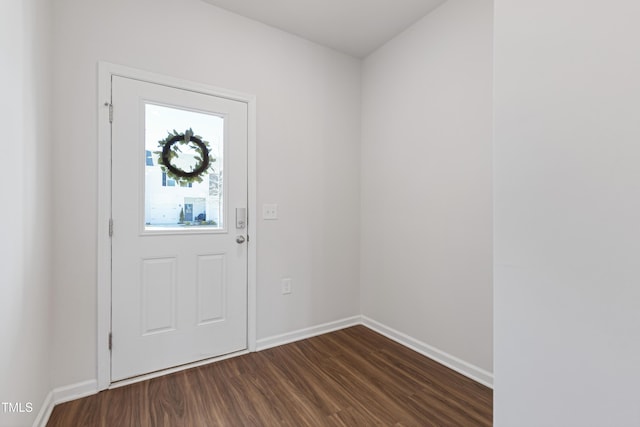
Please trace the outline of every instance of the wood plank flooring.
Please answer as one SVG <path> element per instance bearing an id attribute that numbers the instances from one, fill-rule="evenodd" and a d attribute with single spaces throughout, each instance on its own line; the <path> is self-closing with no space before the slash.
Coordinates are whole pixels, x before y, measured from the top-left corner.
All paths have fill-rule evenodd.
<path id="1" fill-rule="evenodd" d="M 246 426 L 460 426 L 492 426 L 492 390 L 453 371 L 362 326 L 350 328 L 275 348 L 234 358 L 131 385 L 101 392 L 96 395 L 58 405 L 54 409 L 47 425 L 51 427 L 62 426 L 151 427 Z"/>

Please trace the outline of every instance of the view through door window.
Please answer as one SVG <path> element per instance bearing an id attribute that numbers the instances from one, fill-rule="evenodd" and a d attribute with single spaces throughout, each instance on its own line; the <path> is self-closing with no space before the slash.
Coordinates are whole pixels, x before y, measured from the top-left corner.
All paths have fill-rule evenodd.
<path id="1" fill-rule="evenodd" d="M 223 186 L 224 152 L 224 118 L 217 115 L 146 103 L 145 110 L 145 230 L 167 230 L 220 229 L 224 228 L 224 195 Z M 164 171 L 159 162 L 159 153 L 163 150 L 158 141 L 164 141 L 171 132 L 183 134 L 190 129 L 208 143 L 208 148 L 213 161 L 207 171 L 201 175 L 202 181 L 185 182 L 177 179 Z M 171 160 L 171 164 L 183 171 L 189 172 L 195 169 L 203 152 L 196 144 L 177 143 L 173 146 L 179 148 L 178 155 Z"/>

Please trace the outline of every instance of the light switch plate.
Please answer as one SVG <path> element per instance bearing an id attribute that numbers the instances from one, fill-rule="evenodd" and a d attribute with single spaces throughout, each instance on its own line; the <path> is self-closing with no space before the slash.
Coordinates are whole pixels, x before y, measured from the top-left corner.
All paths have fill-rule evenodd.
<path id="1" fill-rule="evenodd" d="M 278 205 L 276 204 L 264 204 L 263 207 L 263 219 L 266 220 L 277 220 L 278 218 Z"/>

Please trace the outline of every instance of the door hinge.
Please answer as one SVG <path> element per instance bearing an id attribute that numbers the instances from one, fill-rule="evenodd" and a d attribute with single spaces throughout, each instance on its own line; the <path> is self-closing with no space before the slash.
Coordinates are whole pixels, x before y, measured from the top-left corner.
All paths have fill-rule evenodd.
<path id="1" fill-rule="evenodd" d="M 110 218 L 109 221 L 109 227 L 108 225 L 109 231 L 109 236 L 112 237 L 113 235 L 113 219 Z"/>
<path id="2" fill-rule="evenodd" d="M 109 103 L 108 105 L 109 109 L 109 122 L 112 123 L 113 121 L 113 104 Z"/>
<path id="3" fill-rule="evenodd" d="M 108 349 L 111 350 L 112 350 L 112 334 L 110 331 L 108 339 Z"/>

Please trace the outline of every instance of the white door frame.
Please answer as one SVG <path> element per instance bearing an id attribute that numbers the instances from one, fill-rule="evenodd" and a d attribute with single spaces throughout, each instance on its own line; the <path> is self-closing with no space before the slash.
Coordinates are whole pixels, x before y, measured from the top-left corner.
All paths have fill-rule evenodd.
<path id="1" fill-rule="evenodd" d="M 248 244 L 247 344 L 249 351 L 256 351 L 256 266 L 257 220 L 256 113 L 256 100 L 255 96 L 230 91 L 211 86 L 105 62 L 98 63 L 98 183 L 97 256 L 97 380 L 98 390 L 108 389 L 111 383 L 111 353 L 109 349 L 109 334 L 111 330 L 111 240 L 109 236 L 109 221 L 111 217 L 111 125 L 110 121 L 111 77 L 114 75 L 197 92 L 246 103 L 248 107 L 248 207 L 247 235 L 251 237 Z"/>

